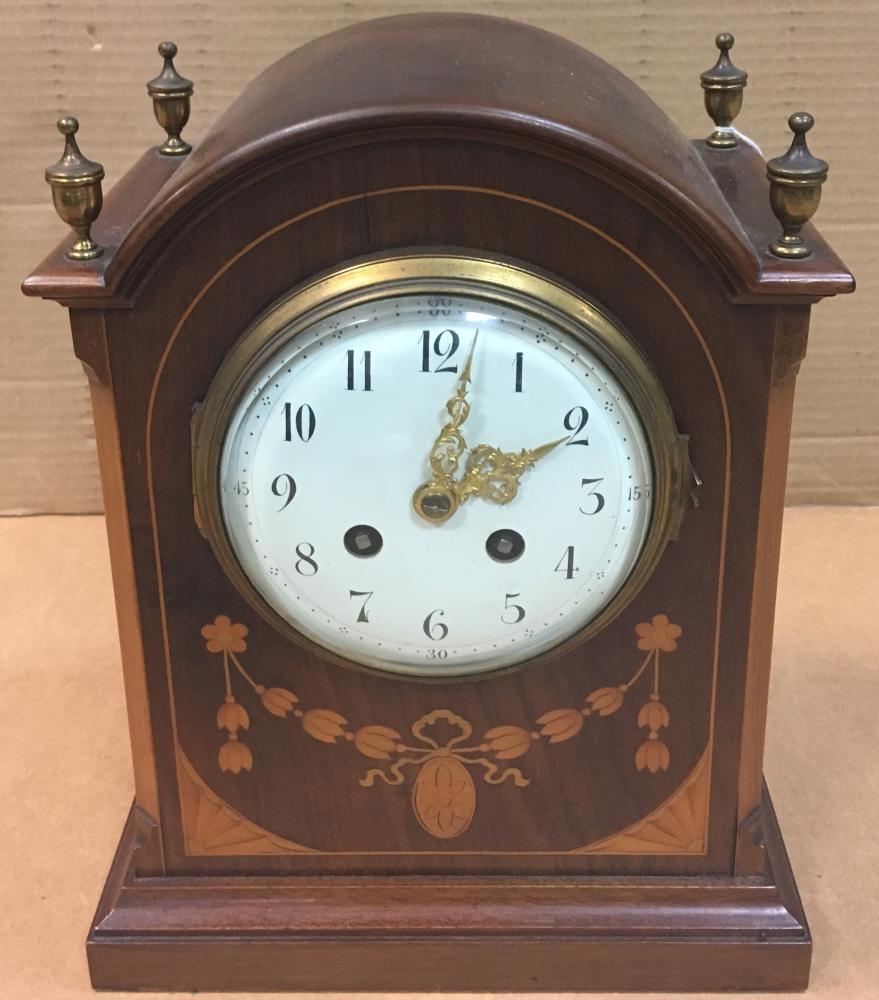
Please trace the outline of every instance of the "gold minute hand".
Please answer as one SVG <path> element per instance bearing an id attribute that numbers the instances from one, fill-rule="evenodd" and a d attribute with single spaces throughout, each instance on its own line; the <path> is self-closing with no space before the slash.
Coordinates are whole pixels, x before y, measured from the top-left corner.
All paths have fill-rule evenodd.
<path id="1" fill-rule="evenodd" d="M 430 451 L 428 458 L 433 476 L 431 480 L 418 488 L 413 495 L 413 505 L 417 514 L 433 523 L 441 523 L 451 517 L 458 505 L 454 476 L 458 469 L 460 460 L 467 448 L 467 444 L 459 429 L 469 416 L 470 406 L 467 399 L 468 387 L 471 382 L 471 367 L 478 336 L 477 330 L 466 359 L 458 378 L 455 392 L 445 404 L 449 419 L 443 426 Z"/>
<path id="2" fill-rule="evenodd" d="M 518 452 L 504 452 L 489 445 L 479 445 L 473 449 L 468 457 L 464 475 L 455 485 L 458 501 L 462 503 L 471 497 L 477 496 L 500 505 L 507 504 L 517 495 L 521 476 L 539 460 L 548 454 L 567 438 L 563 437 L 532 449 L 522 449 Z"/>
<path id="3" fill-rule="evenodd" d="M 558 446 L 568 439 L 568 437 L 562 437 L 553 441 L 529 450 L 524 449 L 520 454 L 530 454 L 532 466 L 537 461 L 547 455 Z"/>

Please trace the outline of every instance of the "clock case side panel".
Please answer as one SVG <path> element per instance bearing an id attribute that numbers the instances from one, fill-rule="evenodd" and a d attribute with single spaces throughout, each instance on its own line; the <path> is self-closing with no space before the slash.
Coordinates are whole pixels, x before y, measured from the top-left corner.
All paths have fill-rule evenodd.
<path id="1" fill-rule="evenodd" d="M 164 872 L 157 752 L 146 669 L 125 470 L 122 455 L 119 413 L 107 345 L 107 325 L 126 326 L 127 313 L 116 310 L 110 312 L 82 308 L 69 310 L 75 352 L 88 378 L 100 470 L 109 555 L 114 592 L 134 779 L 135 796 L 129 823 L 134 825 L 138 841 L 137 870 L 144 875 L 158 875 Z"/>
<path id="2" fill-rule="evenodd" d="M 499 168 L 516 173 L 517 181 L 504 177 L 502 186 L 514 188 L 511 204 L 521 204 L 529 201 L 529 190 L 544 197 L 550 196 L 553 182 L 547 176 L 547 161 L 528 153 L 500 152 L 484 142 L 461 139 L 459 144 L 445 140 L 414 140 L 387 145 L 372 144 L 365 157 L 349 151 L 334 159 L 334 181 L 354 191 L 393 185 L 394 181 L 429 182 L 462 180 L 470 169 L 468 158 L 497 179 Z M 168 312 L 168 295 L 176 301 L 186 301 L 180 283 L 206 281 L 215 262 L 235 252 L 246 228 L 231 222 L 248 210 L 248 226 L 269 228 L 278 221 L 271 217 L 273 202 L 267 194 L 256 201 L 261 210 L 254 216 L 253 197 L 258 188 L 233 193 L 238 209 L 229 200 L 215 208 L 224 218 L 225 243 L 204 248 L 204 253 L 187 255 L 192 262 L 184 280 L 180 262 L 171 257 L 166 268 L 157 272 L 153 292 L 135 306 L 137 333 L 133 341 L 120 334 L 115 343 L 126 403 L 139 408 L 144 405 L 138 381 L 154 365 L 163 348 Z M 426 221 L 428 242 L 447 242 L 439 216 L 416 194 L 408 205 L 402 203 L 388 216 L 376 202 L 354 197 L 347 208 L 349 225 L 332 227 L 338 241 L 312 266 L 321 267 L 371 249 L 375 252 L 389 236 L 378 236 L 396 216 L 396 245 L 411 243 L 410 229 L 420 218 Z M 307 205 L 309 189 L 320 189 L 320 180 L 327 172 L 326 163 L 316 156 L 299 164 L 279 164 L 274 182 L 278 190 L 299 191 Z M 657 264 L 663 258 L 669 239 L 658 226 L 650 230 L 649 251 Z M 576 197 L 584 183 L 566 167 L 566 196 Z M 468 231 L 473 242 L 480 242 L 480 229 L 491 232 L 481 223 L 471 220 Z M 692 267 L 692 260 L 680 258 L 680 249 L 672 255 L 681 274 Z M 131 460 L 135 464 L 141 445 L 136 439 L 131 442 Z M 141 481 L 136 488 L 136 502 L 141 505 L 146 492 Z M 540 264 L 543 254 L 539 242 L 529 253 Z M 192 588 L 178 580 L 174 593 L 182 595 Z M 175 780 L 170 761 L 166 764 L 170 786 Z M 511 248 L 495 243 L 492 248 L 496 251 Z M 628 223 L 637 233 L 638 223 Z M 347 177 L 339 176 L 340 164 Z M 234 295 L 228 301 L 235 308 Z M 144 558 L 149 547 L 144 543 Z"/>
<path id="3" fill-rule="evenodd" d="M 763 461 L 759 484 L 759 515 L 756 527 L 756 559 L 752 594 L 741 734 L 738 792 L 738 826 L 735 863 L 736 875 L 752 875 L 761 872 L 765 863 L 763 784 L 763 759 L 785 494 L 796 377 L 806 350 L 811 307 L 807 304 L 777 307 L 773 321 L 769 388 L 766 397 L 765 433 L 760 445 Z"/>

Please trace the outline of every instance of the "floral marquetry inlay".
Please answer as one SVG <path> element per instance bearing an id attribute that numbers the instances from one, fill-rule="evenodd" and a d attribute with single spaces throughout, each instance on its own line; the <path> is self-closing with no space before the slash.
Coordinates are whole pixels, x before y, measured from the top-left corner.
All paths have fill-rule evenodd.
<path id="1" fill-rule="evenodd" d="M 334 709 L 304 706 L 290 689 L 261 685 L 244 666 L 239 656 L 247 651 L 248 628 L 221 614 L 200 630 L 209 652 L 222 655 L 225 696 L 217 711 L 216 725 L 226 736 L 218 751 L 219 769 L 237 775 L 259 765 L 241 736 L 251 725 L 250 713 L 235 697 L 232 677 L 240 677 L 251 690 L 255 704 L 279 719 L 294 718 L 310 738 L 329 745 L 349 745 L 362 756 L 382 763 L 361 773 L 358 784 L 367 789 L 379 782 L 394 786 L 410 783 L 413 814 L 423 829 L 437 839 L 454 839 L 469 829 L 477 809 L 477 779 L 491 786 L 505 783 L 522 790 L 531 780 L 518 768 L 505 762 L 525 756 L 538 742 L 552 745 L 576 738 L 589 717 L 606 717 L 623 709 L 628 694 L 646 674 L 652 681 L 648 698 L 640 707 L 635 722 L 647 735 L 633 750 L 634 768 L 652 774 L 669 769 L 670 751 L 661 735 L 671 722 L 670 712 L 660 699 L 661 655 L 675 652 L 683 630 L 662 613 L 635 626 L 636 649 L 647 654 L 625 683 L 599 687 L 587 694 L 581 707 L 566 706 L 545 711 L 531 725 L 501 724 L 489 727 L 480 738 L 473 738 L 473 724 L 448 708 L 437 708 L 401 729 L 373 722 L 354 728 L 346 716 Z M 643 853 L 656 853 L 657 845 L 673 854 L 696 844 L 704 834 L 704 797 L 697 777 L 708 772 L 704 759 L 679 792 L 686 793 L 669 813 L 672 800 L 635 831 L 619 837 L 610 850 L 627 852 L 635 844 L 645 845 Z M 406 727 L 411 736 L 400 735 Z"/>

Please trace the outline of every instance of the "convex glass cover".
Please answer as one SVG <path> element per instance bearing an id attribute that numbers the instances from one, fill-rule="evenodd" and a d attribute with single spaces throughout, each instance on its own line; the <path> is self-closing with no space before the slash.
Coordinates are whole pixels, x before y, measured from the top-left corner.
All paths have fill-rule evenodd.
<path id="1" fill-rule="evenodd" d="M 298 291 L 264 315 L 233 349 L 199 414 L 196 460 L 198 499 L 208 536 L 233 579 L 265 615 L 350 660 L 395 672 L 452 676 L 490 670 L 533 657 L 574 635 L 600 626 L 633 594 L 668 538 L 677 451 L 671 414 L 652 372 L 622 329 L 592 304 L 558 284 L 509 263 L 448 256 L 399 258 L 356 265 Z"/>

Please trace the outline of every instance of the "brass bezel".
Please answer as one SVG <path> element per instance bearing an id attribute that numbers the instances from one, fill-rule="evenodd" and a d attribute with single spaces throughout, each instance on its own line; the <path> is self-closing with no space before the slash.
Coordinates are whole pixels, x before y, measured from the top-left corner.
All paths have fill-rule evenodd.
<path id="1" fill-rule="evenodd" d="M 263 312 L 235 343 L 221 365 L 192 421 L 194 517 L 225 574 L 248 603 L 283 635 L 316 648 L 345 665 L 425 680 L 493 677 L 499 672 L 527 667 L 529 659 L 487 670 L 450 672 L 447 665 L 433 673 L 422 665 L 409 671 L 397 663 L 389 667 L 376 658 L 352 660 L 290 623 L 268 603 L 240 565 L 227 535 L 221 512 L 219 475 L 221 454 L 227 426 L 240 397 L 261 365 L 285 342 L 336 311 L 398 293 L 425 294 L 432 292 L 476 294 L 491 301 L 514 306 L 555 325 L 585 343 L 615 375 L 631 401 L 644 427 L 653 466 L 654 507 L 642 551 L 625 582 L 595 618 L 556 646 L 532 656 L 532 661 L 555 655 L 603 630 L 633 599 L 654 570 L 669 540 L 675 536 L 684 502 L 684 458 L 670 405 L 651 365 L 622 325 L 601 307 L 553 277 L 506 258 L 470 255 L 452 250 L 407 251 L 394 256 L 359 260 L 298 286 Z"/>

